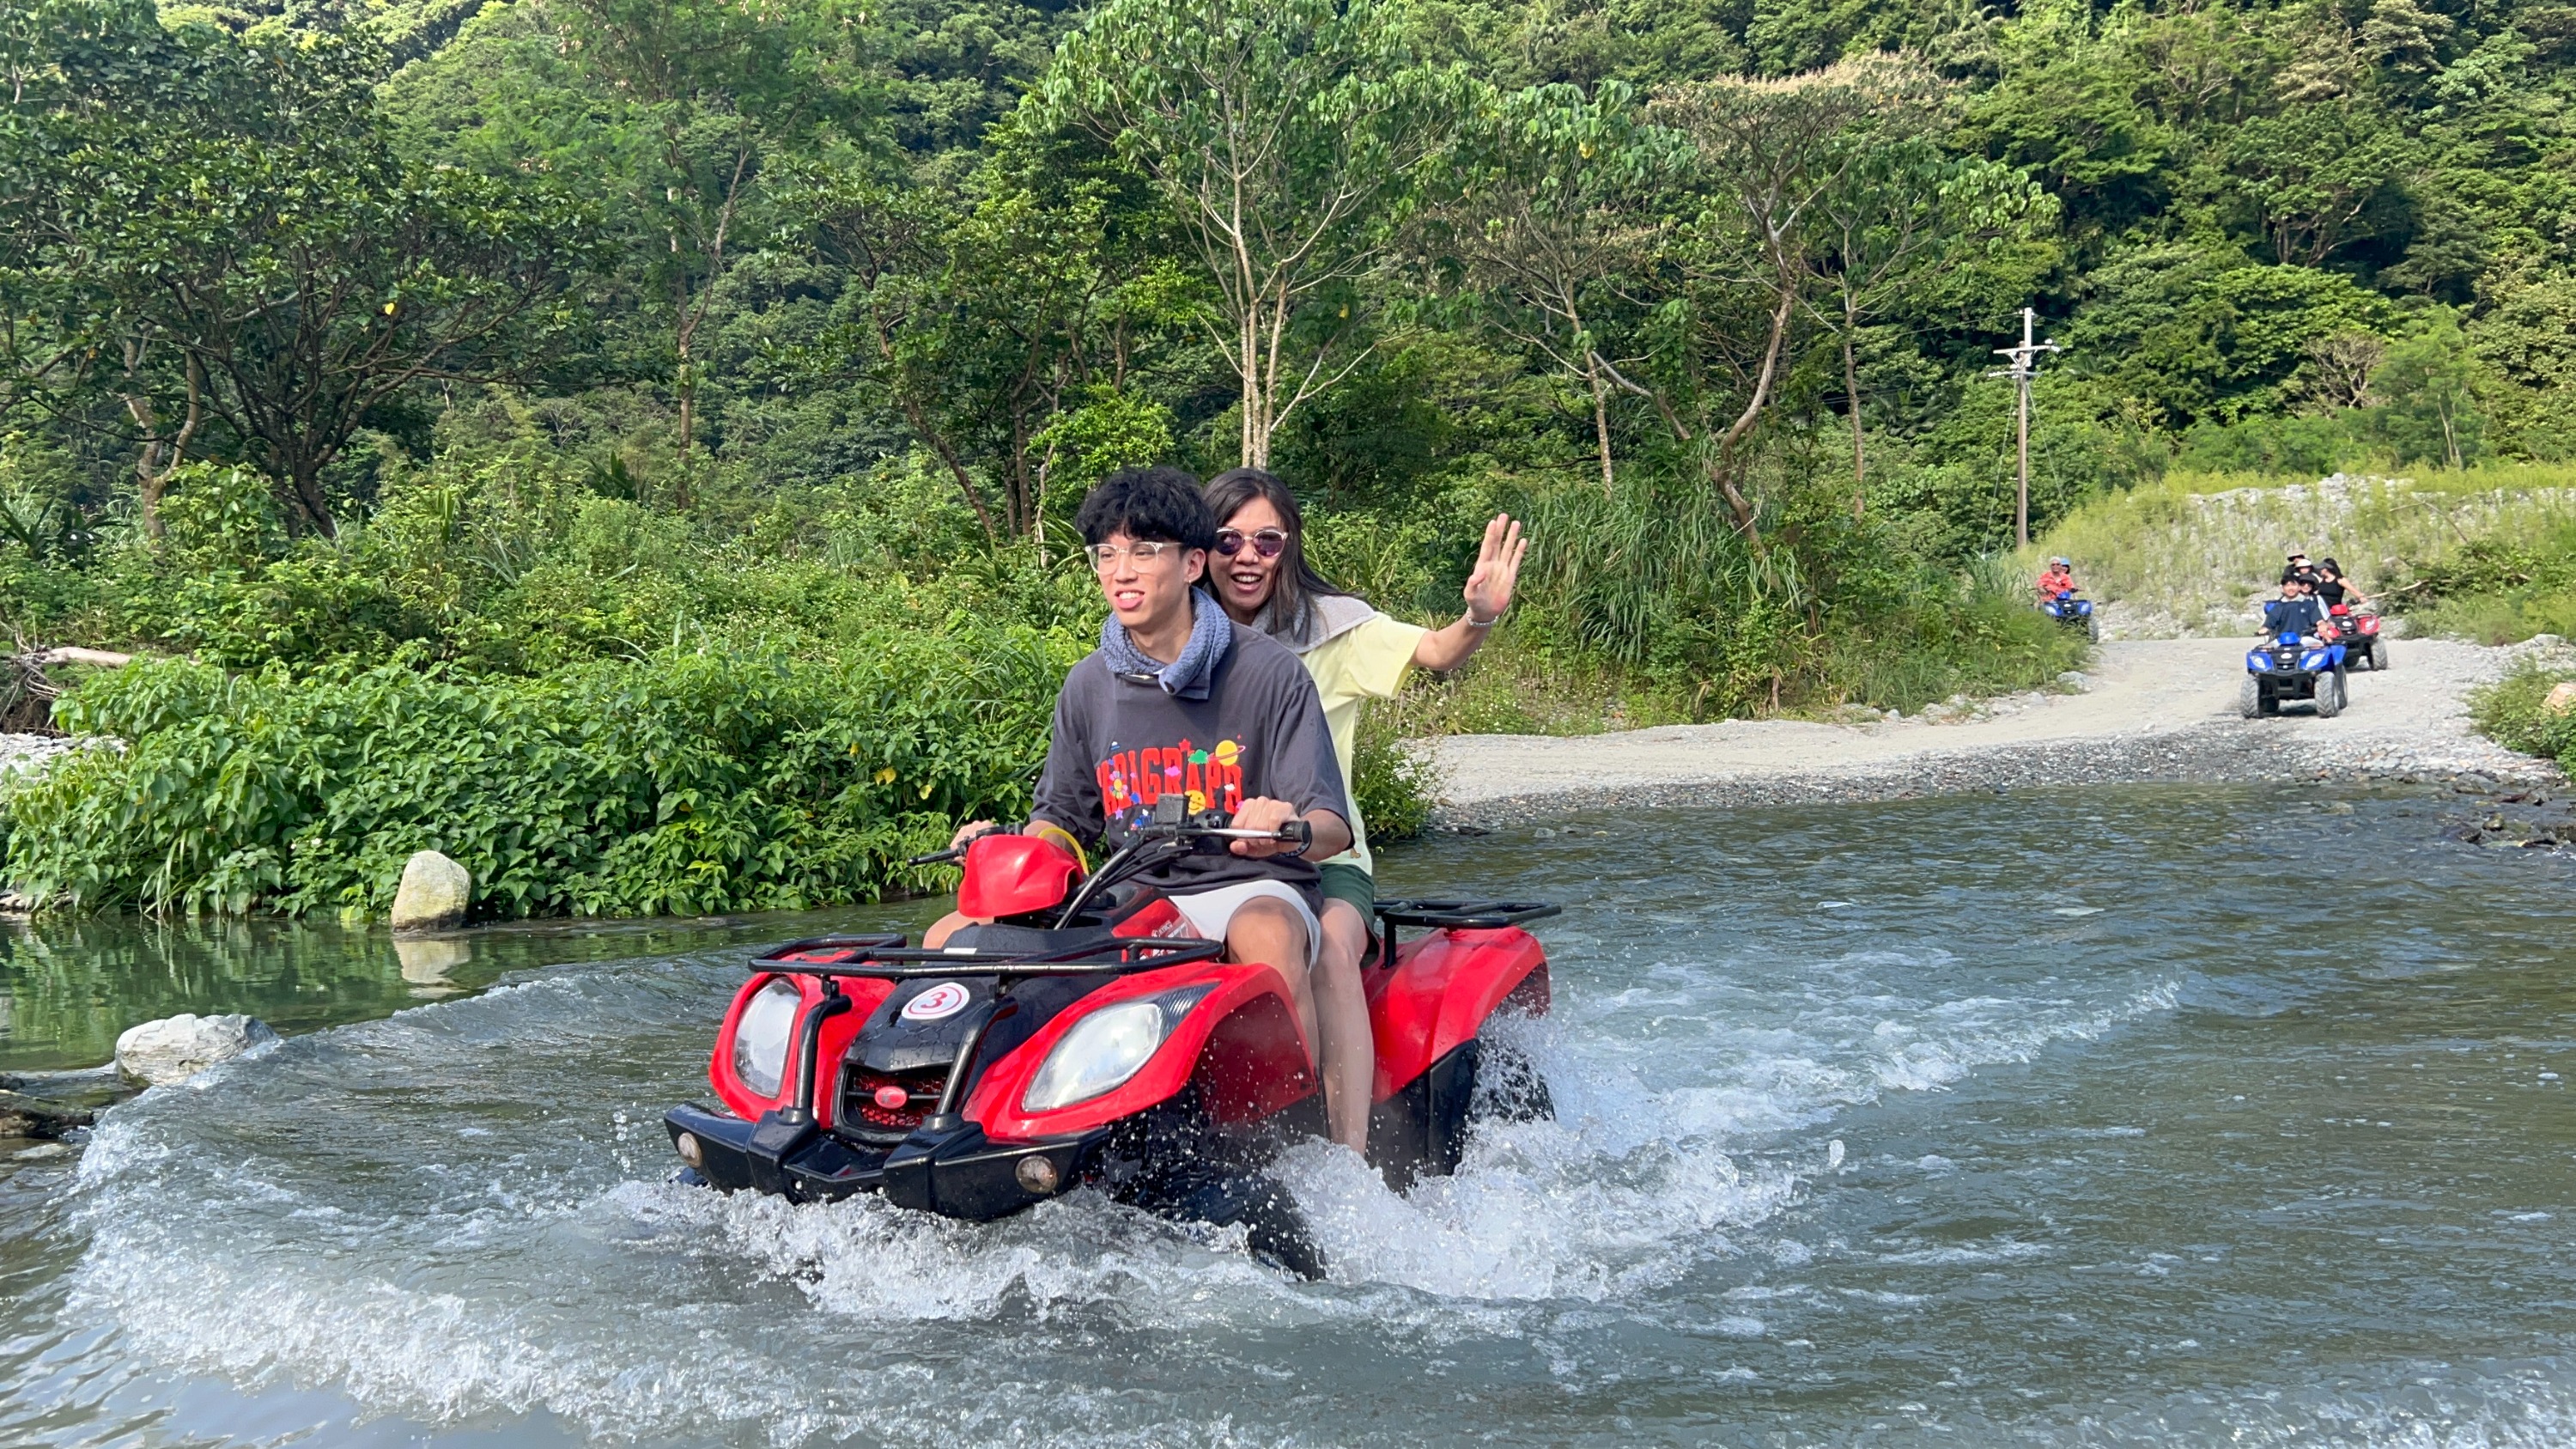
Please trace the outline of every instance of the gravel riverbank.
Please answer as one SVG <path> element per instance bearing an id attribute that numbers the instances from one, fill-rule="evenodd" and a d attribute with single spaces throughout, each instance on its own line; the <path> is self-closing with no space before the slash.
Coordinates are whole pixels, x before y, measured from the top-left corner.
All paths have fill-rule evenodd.
<path id="1" fill-rule="evenodd" d="M 1467 736 L 1420 742 L 1445 781 L 1440 824 L 1488 829 L 1614 807 L 1761 805 L 1874 800 L 2087 783 L 2327 780 L 2462 784 L 2477 789 L 2546 785 L 2558 779 L 2550 765 L 2506 750 L 2470 732 L 2464 697 L 2506 669 L 2513 651 L 2435 640 L 2398 640 L 2390 673 L 2352 675 L 2350 709 L 2333 721 L 2300 712 L 2252 722 L 2239 718 L 2236 699 L 2243 642 L 2230 639 L 2110 641 L 2072 693 L 2021 696 L 1921 718 L 1840 724 L 1799 721 L 1734 721 L 1583 737 Z"/>

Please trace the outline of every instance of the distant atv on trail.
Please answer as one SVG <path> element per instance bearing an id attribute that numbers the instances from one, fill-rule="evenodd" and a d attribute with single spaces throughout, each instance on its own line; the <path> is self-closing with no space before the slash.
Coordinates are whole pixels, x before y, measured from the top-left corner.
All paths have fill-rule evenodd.
<path id="1" fill-rule="evenodd" d="M 2319 631 L 2322 638 L 2345 646 L 2347 663 L 2383 673 L 2390 667 L 2388 645 L 2381 633 L 2382 619 L 2377 613 L 2343 604 L 2329 606 L 2329 616 Z"/>
<path id="2" fill-rule="evenodd" d="M 2041 600 L 2042 611 L 2067 627 L 2083 629 L 2090 642 L 2100 642 L 2100 628 L 2093 601 L 2078 598 L 2074 589 L 2060 590 L 2052 597 Z"/>

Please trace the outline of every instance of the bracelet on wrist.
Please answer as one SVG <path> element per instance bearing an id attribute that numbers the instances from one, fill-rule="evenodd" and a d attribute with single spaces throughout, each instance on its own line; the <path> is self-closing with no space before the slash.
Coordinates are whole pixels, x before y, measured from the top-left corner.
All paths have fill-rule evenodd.
<path id="1" fill-rule="evenodd" d="M 1476 618 L 1471 608 L 1466 614 L 1462 621 L 1470 628 L 1481 629 L 1489 629 L 1499 622 L 1500 613 L 1491 618 L 1483 619 Z"/>

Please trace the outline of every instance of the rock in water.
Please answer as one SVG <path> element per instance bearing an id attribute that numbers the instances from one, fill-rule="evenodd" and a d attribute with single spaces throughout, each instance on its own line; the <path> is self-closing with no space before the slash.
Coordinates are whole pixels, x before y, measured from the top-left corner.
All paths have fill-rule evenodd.
<path id="1" fill-rule="evenodd" d="M 243 1014 L 201 1016 L 185 1013 L 131 1027 L 118 1038 L 115 1049 L 116 1068 L 126 1076 L 154 1086 L 181 1082 L 218 1063 L 240 1056 L 254 1047 L 279 1040 L 276 1033 L 265 1023 Z"/>
<path id="2" fill-rule="evenodd" d="M 389 922 L 395 931 L 451 929 L 463 923 L 470 901 L 471 875 L 463 866 L 439 852 L 426 850 L 413 854 L 405 864 Z"/>

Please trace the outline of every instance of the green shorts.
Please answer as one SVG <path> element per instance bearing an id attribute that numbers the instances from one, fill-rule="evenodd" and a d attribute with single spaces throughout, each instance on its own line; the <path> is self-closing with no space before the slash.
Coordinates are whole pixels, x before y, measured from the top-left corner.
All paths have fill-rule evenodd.
<path id="1" fill-rule="evenodd" d="M 1320 893 L 1326 901 L 1339 900 L 1349 903 L 1358 911 L 1372 938 L 1378 930 L 1375 915 L 1376 894 L 1372 875 L 1358 866 L 1347 863 L 1323 863 L 1318 866 Z"/>

